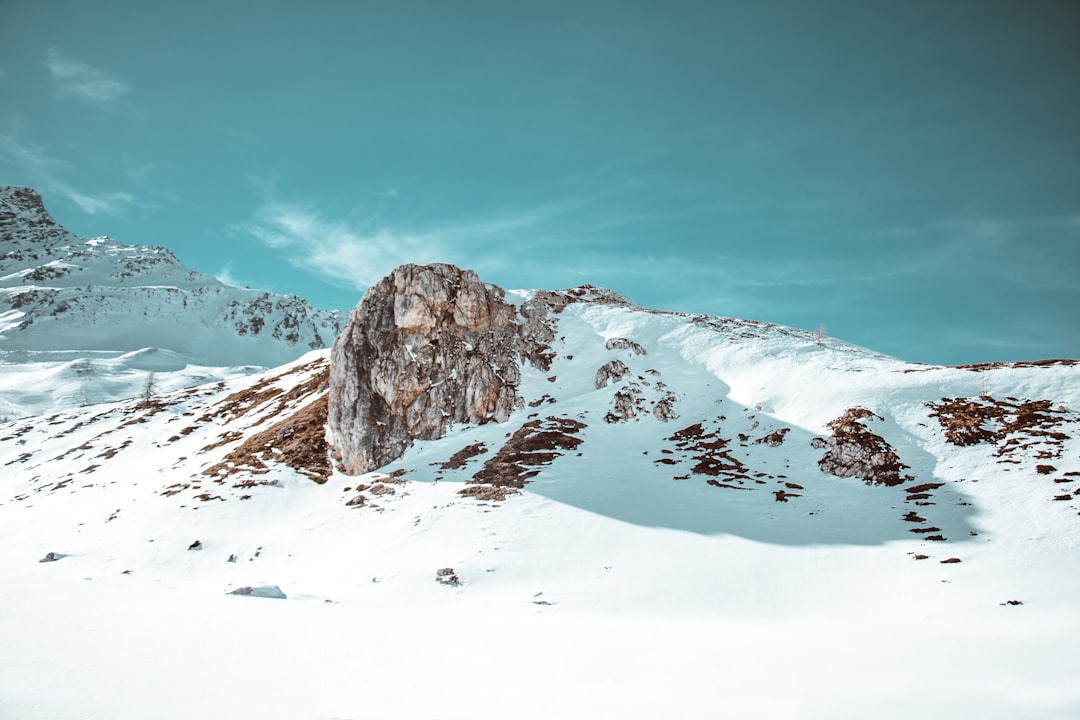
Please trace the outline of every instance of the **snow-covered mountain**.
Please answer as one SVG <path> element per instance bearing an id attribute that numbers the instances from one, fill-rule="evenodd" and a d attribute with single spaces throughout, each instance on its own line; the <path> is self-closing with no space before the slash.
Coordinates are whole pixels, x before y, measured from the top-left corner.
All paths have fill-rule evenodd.
<path id="1" fill-rule="evenodd" d="M 166 248 L 122 244 L 106 237 L 84 239 L 53 222 L 34 189 L 8 186 L 0 189 L 0 418 L 137 395 L 147 373 L 154 370 L 159 387 L 176 388 L 248 371 L 244 366 L 266 369 L 288 362 L 308 351 L 328 346 L 341 327 L 340 313 L 314 308 L 297 296 L 276 294 L 227 285 L 208 275 L 186 269 Z"/>
<path id="2" fill-rule="evenodd" d="M 410 439 L 399 458 L 358 476 L 341 473 L 327 435 L 330 351 L 317 351 L 264 374 L 0 425 L 0 565 L 7 585 L 0 599 L 0 708 L 15 717 L 526 718 L 571 717 L 803 718 L 878 717 L 1068 718 L 1080 714 L 1080 615 L 1080 365 L 1071 360 L 952 368 L 907 363 L 829 338 L 768 323 L 646 310 L 597 289 L 507 293 L 514 311 L 535 319 L 543 299 L 546 345 L 516 367 L 520 404 L 503 419 L 450 425 L 437 439 Z M 394 323 L 426 326 L 418 308 L 394 297 Z M 409 335 L 402 359 L 427 352 Z"/>

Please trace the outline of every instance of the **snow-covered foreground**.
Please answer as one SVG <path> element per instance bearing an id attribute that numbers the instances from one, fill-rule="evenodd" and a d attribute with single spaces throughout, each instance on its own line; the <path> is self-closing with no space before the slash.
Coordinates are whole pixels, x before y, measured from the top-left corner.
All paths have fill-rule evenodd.
<path id="1" fill-rule="evenodd" d="M 897 598 L 888 606 L 850 612 L 795 612 L 742 618 L 721 612 L 676 614 L 515 611 L 451 604 L 424 610 L 384 603 L 332 605 L 313 600 L 279 601 L 205 595 L 160 587 L 138 587 L 130 577 L 102 581 L 24 581 L 4 591 L 0 628 L 5 639 L 0 689 L 5 717 L 50 719 L 85 718 L 530 718 L 575 717 L 797 718 L 876 717 L 1074 718 L 1080 703 L 1075 677 L 1076 613 L 1020 612 L 1023 608 L 924 615 Z"/>
<path id="2" fill-rule="evenodd" d="M 984 372 L 915 366 L 803 333 L 735 321 L 705 323 L 623 307 L 570 306 L 561 314 L 556 361 L 548 374 L 525 368 L 522 407 L 507 423 L 459 428 L 440 440 L 420 443 L 378 473 L 347 477 L 303 455 L 322 435 L 288 418 L 315 418 L 325 395 L 325 351 L 268 374 L 163 394 L 152 402 L 101 405 L 0 425 L 0 574 L 0 718 L 551 718 L 908 718 L 912 717 L 1071 718 L 1079 716 L 1080 534 L 1074 489 L 1079 473 L 1076 366 L 995 369 Z M 881 416 L 865 421 L 900 453 L 912 477 L 894 488 L 828 475 L 818 465 L 829 422 L 857 405 Z M 460 493 L 526 422 L 573 419 L 582 425 L 523 488 L 499 501 Z M 1052 399 L 1046 423 L 966 446 L 951 444 L 926 403 L 981 395 L 1012 403 Z M 675 395 L 667 422 L 652 412 L 606 421 L 618 391 L 642 407 Z M 596 370 L 616 356 L 628 367 L 625 377 L 597 388 Z"/>
<path id="3" fill-rule="evenodd" d="M 785 546 L 622 523 L 528 493 L 497 509 L 457 503 L 450 484 L 415 486 L 387 512 L 367 514 L 325 501 L 343 489 L 309 484 L 276 488 L 239 513 L 220 503 L 180 509 L 167 498 L 141 496 L 117 515 L 104 496 L 75 506 L 6 511 L 2 563 L 6 580 L 0 599 L 0 708 L 11 718 L 226 718 L 729 717 L 736 718 L 929 717 L 1075 717 L 1080 705 L 1075 638 L 1080 637 L 1075 550 L 1023 537 L 995 554 L 979 539 L 950 546 L 965 562 L 912 561 L 910 542 L 868 547 Z M 280 586 L 286 600 L 226 595 L 228 589 L 268 584 Z M 434 582 L 441 567 L 453 567 L 462 584 L 456 588 Z M 35 518 L 68 513 L 66 532 Z M 63 549 L 76 551 L 54 563 L 32 561 Z M 1021 596 L 1023 606 L 1001 604 Z"/>

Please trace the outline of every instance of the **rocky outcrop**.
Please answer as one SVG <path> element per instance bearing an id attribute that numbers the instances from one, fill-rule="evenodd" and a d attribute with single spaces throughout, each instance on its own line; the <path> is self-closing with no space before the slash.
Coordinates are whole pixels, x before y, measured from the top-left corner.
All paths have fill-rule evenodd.
<path id="1" fill-rule="evenodd" d="M 603 305 L 630 305 L 627 300 L 613 291 L 586 284 L 578 287 L 559 291 L 537 290 L 520 306 L 521 320 L 521 353 L 534 366 L 545 371 L 549 370 L 555 356 L 550 347 L 555 337 L 553 316 L 560 314 L 568 305 L 576 303 L 589 303 Z M 643 348 L 640 354 L 644 354 Z"/>
<path id="2" fill-rule="evenodd" d="M 642 356 L 647 355 L 646 350 L 640 344 L 625 337 L 611 338 L 605 344 L 605 348 L 609 350 L 626 349 L 631 350 L 634 355 Z"/>
<path id="3" fill-rule="evenodd" d="M 883 419 L 866 408 L 856 407 L 848 410 L 838 418 L 828 423 L 833 435 L 827 439 L 815 438 L 812 444 L 815 448 L 826 448 L 826 452 L 818 464 L 822 471 L 840 477 L 857 477 L 872 485 L 879 484 L 894 486 L 912 480 L 911 475 L 901 475 L 901 471 L 909 466 L 900 462 L 899 456 L 885 439 L 869 430 L 863 421 Z"/>
<path id="4" fill-rule="evenodd" d="M 605 387 L 610 383 L 618 383 L 630 373 L 629 368 L 620 360 L 612 360 L 600 367 L 596 374 L 594 384 L 597 389 L 601 389 Z"/>
<path id="5" fill-rule="evenodd" d="M 613 398 L 613 407 L 604 417 L 605 422 L 612 423 L 623 422 L 635 418 L 643 411 L 644 401 L 640 388 L 632 384 L 629 388 L 623 388 L 615 392 Z"/>
<path id="6" fill-rule="evenodd" d="M 666 422 L 679 417 L 675 410 L 675 405 L 678 401 L 678 397 L 673 393 L 668 393 L 655 403 L 652 410 L 654 417 L 662 422 Z"/>
<path id="7" fill-rule="evenodd" d="M 630 305 L 615 292 L 587 285 L 560 291 L 536 290 L 518 308 L 506 302 L 504 290 L 481 282 L 474 272 L 443 263 L 424 266 L 403 265 L 366 292 L 332 349 L 328 427 L 341 471 L 354 474 L 372 471 L 400 457 L 414 441 L 441 438 L 452 425 L 502 422 L 526 403 L 517 392 L 525 362 L 545 372 L 552 366 L 558 316 L 570 304 Z M 613 359 L 597 374 L 597 387 L 621 380 L 630 372 L 625 363 Z M 636 393 L 617 407 L 631 418 L 642 411 L 640 392 Z M 622 338 L 608 347 L 644 354 L 642 346 Z M 534 408 L 545 402 L 542 397 L 529 404 Z"/>
<path id="8" fill-rule="evenodd" d="M 515 307 L 505 302 L 502 289 L 481 282 L 474 272 L 443 264 L 401 266 L 366 292 L 332 349 L 328 424 L 343 471 L 354 474 L 373 470 L 397 458 L 416 440 L 440 438 L 452 424 L 501 422 L 524 403 L 518 394 L 522 340 Z"/>
<path id="9" fill-rule="evenodd" d="M 573 418 L 550 416 L 542 420 L 538 419 L 524 423 L 497 453 L 485 463 L 483 469 L 473 475 L 472 483 L 485 483 L 488 487 L 520 489 L 524 487 L 527 480 L 539 474 L 541 468 L 550 464 L 559 457 L 578 448 L 584 440 L 577 436 L 587 425 Z M 461 494 L 477 496 L 479 485 L 464 489 Z"/>
<path id="10" fill-rule="evenodd" d="M 45 208 L 41 196 L 30 187 L 4 186 L 0 188 L 0 237 L 9 242 L 25 235 L 29 241 L 43 245 L 66 239 L 72 235 L 53 220 Z"/>

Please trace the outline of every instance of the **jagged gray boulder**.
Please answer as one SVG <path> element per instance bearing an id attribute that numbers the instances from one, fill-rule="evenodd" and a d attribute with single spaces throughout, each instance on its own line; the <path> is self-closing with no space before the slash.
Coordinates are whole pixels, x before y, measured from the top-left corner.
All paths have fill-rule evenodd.
<path id="1" fill-rule="evenodd" d="M 287 599 L 286 594 L 276 585 L 264 585 L 262 586 L 243 586 L 230 591 L 226 594 L 232 595 L 278 599 Z"/>
<path id="2" fill-rule="evenodd" d="M 344 472 L 355 474 L 373 470 L 399 457 L 415 440 L 440 438 L 453 423 L 504 422 L 524 401 L 518 396 L 522 339 L 516 308 L 505 302 L 503 289 L 483 283 L 474 272 L 446 264 L 402 265 L 366 292 L 332 348 L 328 422 L 334 448 Z"/>
<path id="3" fill-rule="evenodd" d="M 910 475 L 901 475 L 902 471 L 910 467 L 901 462 L 897 453 L 884 438 L 870 431 L 864 423 L 882 418 L 866 408 L 857 407 L 849 409 L 839 417 L 826 424 L 832 431 L 832 436 L 821 443 L 817 437 L 811 443 L 813 447 L 827 449 L 824 455 L 818 462 L 819 468 L 824 472 L 840 477 L 857 477 L 872 485 L 898 485 L 915 479 Z"/>
<path id="4" fill-rule="evenodd" d="M 610 339 L 606 342 L 605 346 L 607 350 L 628 349 L 635 355 L 643 356 L 648 354 L 644 347 L 636 342 L 624 337 L 619 337 Z"/>
<path id="5" fill-rule="evenodd" d="M 602 389 L 610 383 L 617 383 L 629 374 L 630 370 L 621 360 L 612 360 L 600 367 L 597 371 L 594 384 L 597 389 Z"/>

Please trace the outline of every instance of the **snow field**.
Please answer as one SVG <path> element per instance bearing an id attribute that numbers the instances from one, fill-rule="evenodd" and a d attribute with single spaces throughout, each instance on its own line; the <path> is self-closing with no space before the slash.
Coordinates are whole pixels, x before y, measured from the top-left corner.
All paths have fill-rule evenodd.
<path id="1" fill-rule="evenodd" d="M 249 434 L 265 408 L 198 419 L 259 378 L 241 377 L 166 397 L 159 412 L 128 411 L 131 405 L 98 406 L 0 426 L 0 528 L 5 589 L 0 601 L 0 716 L 47 718 L 225 718 L 597 718 L 1076 717 L 1080 712 L 1077 598 L 1080 594 L 1080 532 L 1073 503 L 1052 502 L 1053 479 L 1034 473 L 1034 456 L 1012 466 L 997 463 L 989 446 L 950 446 L 923 404 L 946 396 L 1051 397 L 1073 411 L 1080 405 L 1075 369 L 1067 367 L 970 371 L 914 366 L 838 343 L 734 320 L 722 331 L 673 316 L 613 307 L 569 306 L 559 318 L 557 360 L 548 373 L 526 368 L 521 392 L 528 402 L 550 395 L 556 402 L 522 407 L 507 424 L 459 428 L 443 439 L 418 444 L 380 473 L 350 478 L 336 473 L 322 486 L 280 464 L 253 478 L 272 484 L 240 489 L 199 476 L 240 441 L 205 450 L 231 431 Z M 886 419 L 871 423 L 912 467 L 913 483 L 944 482 L 928 506 L 905 505 L 905 491 L 822 474 L 810 440 L 846 408 L 863 404 Z M 582 444 L 557 458 L 517 494 L 497 504 L 457 494 L 514 430 L 533 415 L 580 418 Z M 722 434 L 732 455 L 753 471 L 742 489 L 710 486 L 669 438 L 696 421 Z M 604 422 L 615 393 L 637 382 L 645 411 L 625 423 Z M 950 541 L 928 542 L 900 518 L 908 510 L 924 514 Z M 627 378 L 597 390 L 596 370 L 616 357 L 630 368 Z M 488 449 L 457 470 L 441 467 L 457 450 L 480 441 Z M 668 390 L 677 394 L 676 419 L 662 423 L 650 406 Z M 237 587 L 280 586 L 285 600 L 226 595 Z M 642 344 L 648 355 L 605 348 L 604 342 L 622 336 Z M 775 502 L 772 492 L 786 480 L 802 486 L 788 502 Z M 1056 464 L 1075 467 L 1080 447 L 1072 436 Z M 785 426 L 791 429 L 778 448 L 752 441 Z M 310 378 L 314 368 L 270 383 L 284 389 Z M 460 586 L 435 581 L 442 568 L 453 568 Z M 176 483 L 199 484 L 167 497 L 161 492 Z M 325 357 L 324 351 L 293 362 L 292 369 Z M 365 505 L 347 505 L 365 483 Z"/>

